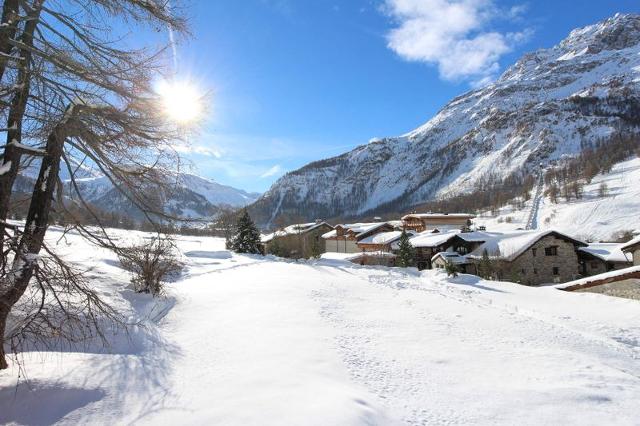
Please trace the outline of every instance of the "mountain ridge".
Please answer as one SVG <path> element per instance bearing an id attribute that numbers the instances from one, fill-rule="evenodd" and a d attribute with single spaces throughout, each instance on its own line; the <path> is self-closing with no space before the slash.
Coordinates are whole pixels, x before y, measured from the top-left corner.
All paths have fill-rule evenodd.
<path id="1" fill-rule="evenodd" d="M 258 223 L 270 227 L 279 216 L 297 216 L 305 219 L 362 216 L 388 203 L 401 210 L 429 200 L 470 192 L 482 179 L 503 179 L 518 173 L 527 173 L 540 163 L 549 164 L 577 154 L 586 146 L 619 130 L 637 129 L 640 124 L 640 14 L 617 15 L 596 24 L 573 30 L 567 38 L 554 47 L 525 54 L 493 83 L 454 98 L 426 123 L 401 136 L 379 139 L 337 156 L 312 162 L 282 177 L 250 208 Z"/>

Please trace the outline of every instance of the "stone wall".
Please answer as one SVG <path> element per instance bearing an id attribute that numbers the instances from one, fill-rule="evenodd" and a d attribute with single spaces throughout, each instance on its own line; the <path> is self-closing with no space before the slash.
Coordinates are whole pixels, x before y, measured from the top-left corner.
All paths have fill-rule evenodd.
<path id="1" fill-rule="evenodd" d="M 636 266 L 640 266 L 640 247 L 633 252 L 633 264 Z"/>
<path id="2" fill-rule="evenodd" d="M 579 277 L 579 262 L 575 247 L 572 243 L 552 235 L 548 235 L 540 240 L 511 262 L 502 262 L 499 278 L 521 283 L 527 285 L 537 285 L 556 282 L 560 283 L 570 281 Z M 557 255 L 548 257 L 545 253 L 545 248 L 557 246 Z M 558 268 L 555 275 L 554 268 Z"/>
<path id="3" fill-rule="evenodd" d="M 585 292 L 605 294 L 610 296 L 621 297 L 631 299 L 640 300 L 640 279 L 628 279 L 620 281 L 587 288 L 575 290 L 579 292 Z"/>
<path id="4" fill-rule="evenodd" d="M 267 251 L 273 254 L 273 248 L 277 245 L 280 252 L 275 254 L 285 257 L 298 258 L 307 258 L 311 256 L 314 244 L 317 244 L 317 247 L 321 253 L 326 252 L 325 241 L 320 236 L 332 229 L 328 226 L 322 226 L 311 231 L 298 234 L 292 234 L 276 238 L 267 244 Z"/>

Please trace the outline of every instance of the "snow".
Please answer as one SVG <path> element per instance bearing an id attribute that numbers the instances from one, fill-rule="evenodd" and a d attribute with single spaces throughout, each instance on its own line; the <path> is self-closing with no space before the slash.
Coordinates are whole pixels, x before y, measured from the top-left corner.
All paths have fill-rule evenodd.
<path id="1" fill-rule="evenodd" d="M 380 244 L 384 245 L 394 241 L 400 238 L 402 231 L 392 231 L 388 232 L 383 232 L 366 237 L 358 241 L 359 244 Z"/>
<path id="2" fill-rule="evenodd" d="M 466 264 L 470 262 L 466 256 L 463 256 L 455 252 L 440 252 L 433 256 L 431 260 L 434 261 L 436 258 L 441 257 L 446 261 L 455 264 Z"/>
<path id="3" fill-rule="evenodd" d="M 264 244 L 270 241 L 276 237 L 283 237 L 289 235 L 296 235 L 308 232 L 325 225 L 328 226 L 332 226 L 324 222 L 313 222 L 309 223 L 297 224 L 290 225 L 280 230 L 278 230 L 270 234 L 264 235 L 261 238 L 261 240 Z"/>
<path id="4" fill-rule="evenodd" d="M 444 244 L 460 233 L 459 231 L 435 232 L 429 231 L 425 231 L 412 237 L 410 240 L 412 246 L 417 248 L 422 247 L 435 247 Z M 397 243 L 393 246 L 397 249 Z"/>
<path id="5" fill-rule="evenodd" d="M 615 270 L 600 274 L 591 276 L 576 280 L 560 284 L 554 285 L 555 288 L 560 289 L 564 289 L 574 287 L 579 287 L 591 283 L 621 276 L 632 273 L 640 272 L 640 266 L 632 266 L 632 267 Z"/>
<path id="6" fill-rule="evenodd" d="M 501 424 L 507 425 L 572 424 L 637 424 L 637 397 L 640 393 L 640 302 L 597 294 L 563 292 L 551 287 L 533 288 L 509 283 L 486 281 L 467 275 L 449 279 L 444 272 L 380 267 L 364 267 L 332 259 L 289 261 L 272 257 L 237 255 L 225 251 L 223 239 L 200 237 L 178 237 L 178 246 L 185 255 L 186 270 L 179 280 L 168 285 L 166 298 L 156 300 L 130 291 L 127 277 L 112 254 L 87 245 L 73 231 L 61 240 L 60 229 L 53 227 L 47 239 L 79 267 L 89 268 L 95 289 L 125 315 L 140 321 L 144 327 L 133 327 L 129 336 L 115 335 L 110 353 L 93 344 L 61 352 L 25 352 L 22 357 L 26 369 L 17 386 L 19 370 L 14 366 L 0 374 L 0 423 L 30 424 L 215 424 L 244 425 Z M 144 238 L 147 234 L 129 231 L 113 231 L 119 241 Z"/>
<path id="7" fill-rule="evenodd" d="M 576 240 L 572 237 L 556 230 L 551 229 L 543 231 L 517 231 L 507 232 L 503 234 L 496 234 L 469 254 L 470 257 L 478 258 L 482 258 L 484 252 L 486 251 L 490 257 L 505 259 L 510 261 L 515 259 L 523 253 L 536 242 L 545 237 L 552 234 L 556 234 L 571 240 Z M 586 244 L 579 241 L 577 242 L 586 245 Z"/>
<path id="8" fill-rule="evenodd" d="M 585 247 L 580 247 L 578 250 L 588 253 L 607 262 L 631 262 L 630 258 L 627 258 L 621 249 L 625 245 L 620 243 L 592 243 Z"/>
<path id="9" fill-rule="evenodd" d="M 637 245 L 640 244 L 640 236 L 638 236 L 634 238 L 626 243 L 622 245 L 621 249 L 624 250 L 628 250 Z"/>
<path id="10" fill-rule="evenodd" d="M 11 161 L 7 161 L 7 162 L 0 165 L 0 175 L 2 175 L 9 171 L 11 167 Z"/>
<path id="11" fill-rule="evenodd" d="M 625 231 L 640 231 L 640 184 L 640 158 L 636 157 L 615 165 L 610 173 L 596 175 L 590 184 L 584 186 L 583 198 L 579 200 L 574 199 L 568 202 L 561 198 L 557 204 L 552 203 L 548 197 L 544 198 L 540 204 L 537 223 L 540 230 L 557 228 L 584 241 L 610 241 L 615 233 Z M 496 231 L 506 231 L 525 226 L 531 201 L 525 205 L 525 210 L 514 210 L 508 206 L 502 208 L 499 215 L 493 217 L 487 212 L 478 216 L 473 224 L 486 226 L 487 230 Z M 608 188 L 608 194 L 604 197 L 599 196 L 599 187 L 604 182 Z M 510 223 L 505 220 L 509 217 Z"/>

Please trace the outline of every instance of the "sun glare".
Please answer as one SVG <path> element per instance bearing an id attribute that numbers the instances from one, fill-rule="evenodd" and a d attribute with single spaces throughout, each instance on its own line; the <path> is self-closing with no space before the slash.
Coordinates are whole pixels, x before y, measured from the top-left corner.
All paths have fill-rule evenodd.
<path id="1" fill-rule="evenodd" d="M 162 99 L 164 109 L 169 119 L 180 124 L 187 124 L 196 121 L 201 115 L 203 111 L 203 95 L 194 84 L 184 81 L 174 81 L 172 82 L 162 82 L 158 87 L 158 92 Z"/>

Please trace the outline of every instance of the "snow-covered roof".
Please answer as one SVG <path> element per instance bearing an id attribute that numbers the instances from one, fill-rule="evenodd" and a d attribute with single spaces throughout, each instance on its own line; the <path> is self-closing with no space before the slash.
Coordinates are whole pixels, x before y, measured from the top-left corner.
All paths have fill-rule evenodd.
<path id="1" fill-rule="evenodd" d="M 321 238 L 327 239 L 328 238 L 334 237 L 337 235 L 337 231 L 334 229 L 326 233 L 321 235 Z"/>
<path id="2" fill-rule="evenodd" d="M 335 228 L 340 227 L 355 234 L 356 238 L 375 230 L 386 225 L 390 225 L 390 222 L 373 222 L 369 223 L 362 223 L 340 224 L 336 225 Z M 332 231 L 322 235 L 322 238 L 331 238 L 336 236 L 338 232 Z"/>
<path id="3" fill-rule="evenodd" d="M 320 227 L 324 225 L 331 227 L 332 226 L 324 222 L 309 222 L 311 223 L 296 224 L 290 225 L 280 230 L 278 230 L 270 234 L 264 235 L 260 238 L 263 243 L 266 243 L 277 237 L 283 237 L 289 235 L 293 235 L 305 233 L 311 231 Z"/>
<path id="4" fill-rule="evenodd" d="M 460 232 L 457 236 L 467 242 L 483 242 L 487 241 L 492 238 L 503 235 L 502 233 L 489 232 L 481 231 L 474 231 L 472 232 Z"/>
<path id="5" fill-rule="evenodd" d="M 606 262 L 630 262 L 621 249 L 625 245 L 621 243 L 592 243 L 585 247 L 580 247 L 579 250 L 592 255 Z"/>
<path id="6" fill-rule="evenodd" d="M 405 220 L 409 218 L 428 219 L 455 218 L 462 219 L 472 219 L 476 216 L 472 214 L 462 213 L 411 213 L 413 214 L 408 214 L 402 217 L 402 220 Z"/>
<path id="7" fill-rule="evenodd" d="M 363 252 L 359 253 L 351 259 L 358 259 L 364 257 L 382 257 L 393 258 L 397 257 L 397 255 L 393 253 L 384 251 L 370 251 L 366 252 Z"/>
<path id="8" fill-rule="evenodd" d="M 577 289 L 583 287 L 588 287 L 592 283 L 596 283 L 603 281 L 612 280 L 608 282 L 616 281 L 611 279 L 619 277 L 623 277 L 629 274 L 633 274 L 640 273 L 640 266 L 633 266 L 631 267 L 614 270 L 604 273 L 588 277 L 552 286 L 555 288 L 563 290 L 564 289 Z"/>
<path id="9" fill-rule="evenodd" d="M 410 239 L 411 245 L 414 247 L 435 247 L 444 244 L 454 237 L 454 236 L 459 235 L 459 231 L 436 232 L 426 231 L 416 235 Z M 393 248 L 396 249 L 397 247 L 397 243 L 394 243 Z"/>
<path id="10" fill-rule="evenodd" d="M 399 239 L 403 231 L 391 231 L 389 232 L 383 232 L 371 235 L 362 239 L 362 240 L 358 241 L 358 244 L 382 244 L 382 245 L 391 243 Z M 410 231 L 407 233 L 412 234 Z"/>
<path id="11" fill-rule="evenodd" d="M 586 244 L 556 230 L 548 230 L 544 231 L 517 231 L 501 234 L 495 234 L 488 240 L 471 253 L 468 257 L 477 258 L 481 258 L 485 249 L 490 257 L 504 259 L 510 261 L 514 260 L 539 240 L 550 235 L 556 235 L 571 241 L 582 246 L 586 246 Z"/>
<path id="12" fill-rule="evenodd" d="M 465 256 L 461 255 L 456 252 L 448 252 L 440 252 L 433 256 L 431 260 L 434 261 L 438 258 L 441 258 L 448 262 L 455 264 L 466 264 L 472 262 Z"/>
<path id="13" fill-rule="evenodd" d="M 624 251 L 629 251 L 634 248 L 638 246 L 640 246 L 640 236 L 637 236 L 628 242 L 623 244 L 622 243 L 621 250 Z"/>

